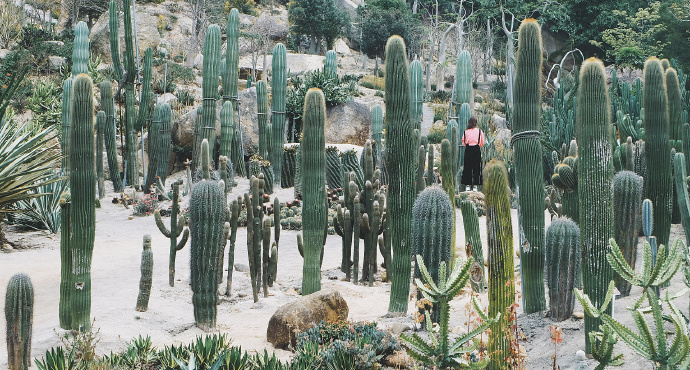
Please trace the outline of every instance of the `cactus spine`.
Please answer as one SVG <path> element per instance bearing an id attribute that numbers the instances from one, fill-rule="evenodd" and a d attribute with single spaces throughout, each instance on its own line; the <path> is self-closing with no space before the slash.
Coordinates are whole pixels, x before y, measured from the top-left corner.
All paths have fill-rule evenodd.
<path id="1" fill-rule="evenodd" d="M 411 140 L 413 127 L 410 111 L 410 91 L 409 70 L 404 40 L 397 35 L 388 39 L 386 50 L 386 75 L 385 79 L 386 113 L 386 153 L 389 178 L 398 180 L 389 182 L 387 212 L 389 216 L 389 225 L 393 250 L 391 269 L 388 273 L 392 283 L 388 312 L 404 314 L 407 310 L 410 284 L 411 256 L 411 226 L 412 209 L 415 197 L 415 141 Z"/>
<path id="2" fill-rule="evenodd" d="M 269 158 L 269 147 L 271 139 L 270 135 L 271 133 L 266 129 L 268 124 L 268 107 L 267 86 L 265 81 L 261 80 L 256 83 L 258 121 L 259 135 L 259 155 L 264 158 Z"/>
<path id="3" fill-rule="evenodd" d="M 139 293 L 137 299 L 136 311 L 141 312 L 146 312 L 148 309 L 148 304 L 150 296 L 152 283 L 153 259 L 153 255 L 151 249 L 151 237 L 148 233 L 143 236 L 143 249 L 141 257 L 141 266 L 140 268 L 141 274 L 139 286 Z"/>
<path id="4" fill-rule="evenodd" d="M 172 190 L 173 194 L 171 211 L 170 230 L 164 225 L 159 210 L 154 211 L 154 215 L 157 226 L 164 236 L 170 239 L 169 277 L 169 285 L 173 288 L 175 277 L 175 268 L 176 252 L 182 249 L 185 245 L 189 236 L 189 230 L 184 228 L 185 218 L 179 214 L 179 188 L 183 181 L 180 179 L 172 184 Z M 178 242 L 177 238 L 182 234 L 182 239 Z"/>
<path id="5" fill-rule="evenodd" d="M 421 126 L 423 102 L 424 91 L 423 90 L 423 70 L 421 62 L 418 60 L 414 60 L 410 65 L 409 70 L 410 68 L 411 96 L 411 108 L 413 120 L 413 128 L 420 130 Z"/>
<path id="6" fill-rule="evenodd" d="M 621 171 L 616 174 L 613 179 L 613 208 L 615 217 L 614 220 L 614 237 L 627 263 L 634 268 L 637 254 L 637 238 L 641 224 L 642 185 L 643 181 L 641 177 L 630 171 Z M 619 275 L 615 273 L 615 283 L 622 297 L 628 296 L 632 285 L 626 280 Z"/>
<path id="7" fill-rule="evenodd" d="M 581 265 L 580 230 L 576 223 L 567 217 L 563 217 L 553 220 L 547 231 L 545 247 L 546 248 L 547 282 L 549 290 L 549 307 L 552 320 L 561 321 L 568 319 L 572 314 L 574 306 L 574 288 Z"/>
<path id="8" fill-rule="evenodd" d="M 193 300 L 195 322 L 198 327 L 205 331 L 211 330 L 215 327 L 217 310 L 216 305 L 218 284 L 220 275 L 218 259 L 222 257 L 223 247 L 225 243 L 224 224 L 227 218 L 224 187 L 220 186 L 218 182 L 210 180 L 208 173 L 208 154 L 209 148 L 208 141 L 204 140 L 201 147 L 204 178 L 192 188 L 189 210 L 190 218 L 191 260 L 191 285 L 193 293 L 192 302 Z"/>
<path id="9" fill-rule="evenodd" d="M 454 225 L 454 208 L 445 191 L 436 185 L 425 189 L 419 194 L 413 208 L 412 238 L 413 244 L 413 254 L 421 256 L 435 284 L 438 284 L 440 275 L 444 276 L 449 271 L 439 272 L 439 266 L 447 266 L 451 257 L 451 244 Z M 438 323 L 439 315 L 437 307 L 432 312 L 432 321 Z M 419 267 L 415 266 L 415 279 L 421 279 Z M 418 292 L 418 299 L 422 294 Z"/>
<path id="10" fill-rule="evenodd" d="M 524 309 L 524 313 L 532 313 L 546 309 L 544 285 L 544 199 L 542 151 L 538 133 L 541 120 L 541 87 L 542 49 L 541 30 L 539 24 L 534 19 L 528 19 L 521 24 L 519 31 L 516 70 L 514 108 L 514 151 L 519 201 L 520 248 Z"/>
<path id="11" fill-rule="evenodd" d="M 106 121 L 104 127 L 104 143 L 106 150 L 108 165 L 108 169 L 113 186 L 115 192 L 121 192 L 124 188 L 118 164 L 116 139 L 115 114 L 114 103 L 112 95 L 112 86 L 110 81 L 104 81 L 100 84 L 101 102 L 101 106 L 106 115 Z M 71 81 L 70 83 L 70 91 L 71 89 Z"/>
<path id="12" fill-rule="evenodd" d="M 499 320 L 491 326 L 491 332 L 489 337 L 488 350 L 491 355 L 488 369 L 503 369 L 508 367 L 504 359 L 510 356 L 510 343 L 503 330 L 510 325 L 510 317 L 507 313 L 509 308 L 515 301 L 515 288 L 513 258 L 513 241 L 507 173 L 504 165 L 500 162 L 491 161 L 487 166 L 484 173 L 484 187 L 487 216 L 487 234 L 488 252 L 490 257 L 488 269 L 489 279 L 489 317 L 495 317 L 499 314 L 501 315 Z"/>
<path id="13" fill-rule="evenodd" d="M 476 266 L 474 269 L 480 269 L 473 273 L 473 277 L 471 280 L 472 289 L 478 293 L 484 292 L 486 284 L 486 274 L 484 266 L 484 260 L 482 243 L 480 233 L 478 215 L 474 203 L 468 200 L 463 200 L 460 205 L 463 219 L 463 223 L 465 234 L 466 250 L 468 251 L 467 256 L 473 256 Z M 481 272 L 481 280 L 473 278 Z"/>
<path id="14" fill-rule="evenodd" d="M 302 177 L 303 209 L 302 213 L 304 241 L 304 256 L 302 294 L 307 295 L 321 290 L 320 257 L 324 241 L 325 223 L 327 219 L 325 183 L 325 141 L 324 126 L 326 115 L 324 94 L 318 89 L 310 89 L 305 98 L 303 118 L 303 138 L 301 142 L 302 156 Z"/>
<path id="15" fill-rule="evenodd" d="M 62 119 L 62 127 L 61 140 L 60 144 L 63 157 L 62 158 L 61 170 L 64 175 L 69 175 L 69 132 L 72 116 L 72 102 L 71 97 L 73 82 L 72 77 L 64 80 L 62 87 L 63 88 L 61 121 Z"/>
<path id="16" fill-rule="evenodd" d="M 34 289 L 30 279 L 26 274 L 15 274 L 10 280 L 7 287 L 5 302 L 6 334 L 8 360 L 9 370 L 28 370 L 31 365 L 31 348 L 33 324 L 34 294 Z"/>
<path id="17" fill-rule="evenodd" d="M 647 196 L 652 202 L 656 211 L 654 215 L 654 234 L 657 238 L 657 242 L 662 245 L 668 245 L 670 231 L 672 202 L 671 171 L 671 146 L 669 142 L 669 117 L 667 97 L 663 71 L 659 59 L 651 58 L 645 63 L 644 74 L 644 105 L 645 117 L 644 121 L 646 142 L 645 148 L 647 168 L 654 169 L 655 176 L 646 176 Z"/>
<path id="18" fill-rule="evenodd" d="M 609 136 L 611 130 L 610 111 L 604 66 L 602 62 L 592 57 L 584 62 L 580 72 L 580 83 L 578 91 L 577 123 L 578 163 L 577 168 L 580 211 L 581 244 L 583 251 L 582 271 L 584 291 L 598 308 L 604 303 L 608 284 L 613 278 L 613 271 L 606 261 L 606 253 L 608 249 L 608 241 L 613 235 L 613 199 L 611 188 L 613 177 L 612 151 Z M 585 328 L 586 351 L 590 351 L 589 333 L 599 329 L 600 320 L 591 316 L 585 315 Z"/>
<path id="19" fill-rule="evenodd" d="M 343 180 L 343 173 L 342 164 L 340 158 L 340 153 L 337 147 L 333 146 L 326 147 L 326 181 L 329 189 L 338 189 L 343 187 L 342 178 Z"/>
<path id="20" fill-rule="evenodd" d="M 72 284 L 69 295 L 71 305 L 71 330 L 90 331 L 91 285 L 91 260 L 94 246 L 95 232 L 95 189 L 96 181 L 94 167 L 93 104 L 93 85 L 90 77 L 82 73 L 74 80 L 72 99 L 73 122 L 71 126 L 70 137 L 71 148 L 70 152 L 72 168 L 70 175 L 71 198 L 70 217 L 72 224 L 69 251 L 72 261 Z"/>
<path id="21" fill-rule="evenodd" d="M 324 73 L 326 77 L 330 79 L 337 78 L 337 54 L 334 50 L 330 50 L 326 52 L 324 64 Z"/>
<path id="22" fill-rule="evenodd" d="M 200 164 L 201 155 L 200 148 L 201 143 L 204 139 L 211 143 L 215 143 L 215 137 L 216 101 L 218 93 L 218 89 L 220 72 L 220 61 L 221 41 L 220 28 L 216 25 L 212 25 L 207 28 L 206 37 L 203 48 L 203 72 L 202 92 L 203 98 L 201 112 L 202 117 L 200 126 L 196 136 L 198 142 L 194 149 L 196 150 L 196 155 L 192 154 L 194 163 L 193 168 L 197 168 Z"/>
<path id="23" fill-rule="evenodd" d="M 282 160 L 285 131 L 287 76 L 286 75 L 286 47 L 281 43 L 279 43 L 273 48 L 271 89 L 272 93 L 272 111 L 271 115 L 272 135 L 272 140 L 270 144 L 270 153 L 269 160 L 274 166 L 275 173 L 282 174 Z M 279 187 L 280 185 L 280 178 L 276 176 L 274 180 Z"/>
<path id="24" fill-rule="evenodd" d="M 96 118 L 96 132 L 97 130 L 96 139 L 96 170 L 97 176 L 98 198 L 103 199 L 105 195 L 104 180 L 103 156 L 103 152 L 104 140 L 103 133 L 106 120 L 106 116 L 104 111 L 99 111 Z"/>

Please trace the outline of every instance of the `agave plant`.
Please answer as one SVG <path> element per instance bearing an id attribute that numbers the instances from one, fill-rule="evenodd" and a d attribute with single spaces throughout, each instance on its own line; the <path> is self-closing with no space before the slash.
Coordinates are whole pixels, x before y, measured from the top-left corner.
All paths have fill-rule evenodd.
<path id="1" fill-rule="evenodd" d="M 459 259 L 454 263 L 452 272 L 447 276 L 446 263 L 442 261 L 439 270 L 439 284 L 435 284 L 421 257 L 417 255 L 417 264 L 426 285 L 418 278 L 414 281 L 424 297 L 433 303 L 438 304 L 440 314 L 438 334 L 430 330 L 429 334 L 430 342 L 426 341 L 415 333 L 410 336 L 401 333 L 400 339 L 408 349 L 408 354 L 416 360 L 428 365 L 433 365 L 441 369 L 450 368 L 464 368 L 481 369 L 487 366 L 489 360 L 488 356 L 477 362 L 470 362 L 464 356 L 479 347 L 479 341 L 473 339 L 484 331 L 492 324 L 499 319 L 500 314 L 493 318 L 486 316 L 475 298 L 473 298 L 474 307 L 482 321 L 481 325 L 468 333 L 457 338 L 454 343 L 450 344 L 448 327 L 450 307 L 449 302 L 467 285 L 470 275 L 470 268 L 473 262 L 471 257 L 463 265 Z M 432 328 L 430 316 L 427 311 L 424 316 L 426 320 L 427 328 Z"/>
<path id="2" fill-rule="evenodd" d="M 57 181 L 45 183 L 36 190 L 39 193 L 44 195 L 36 198 L 24 199 L 17 202 L 15 206 L 18 211 L 14 218 L 15 224 L 22 228 L 47 230 L 54 234 L 59 231 L 61 223 L 61 209 L 59 204 L 60 198 L 69 188 L 67 179 L 59 177 Z"/>
<path id="3" fill-rule="evenodd" d="M 36 365 L 39 370 L 72 370 L 80 367 L 80 361 L 76 360 L 76 354 L 74 349 L 66 355 L 62 347 L 57 347 L 46 351 L 45 357 L 40 361 L 37 359 L 34 360 Z"/>

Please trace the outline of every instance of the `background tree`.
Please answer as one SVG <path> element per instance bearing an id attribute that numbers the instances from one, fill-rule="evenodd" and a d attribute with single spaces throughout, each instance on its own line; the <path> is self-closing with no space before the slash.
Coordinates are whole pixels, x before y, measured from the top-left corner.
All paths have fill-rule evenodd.
<path id="1" fill-rule="evenodd" d="M 346 36 L 349 35 L 351 25 L 349 15 L 343 10 L 337 9 L 333 0 L 297 0 L 290 3 L 288 11 L 289 22 L 291 26 L 291 32 L 298 42 L 303 37 L 307 37 L 310 45 L 309 49 L 309 53 L 314 54 L 322 54 L 331 49 L 336 39 L 342 35 Z M 326 49 L 323 48 L 325 42 Z"/>

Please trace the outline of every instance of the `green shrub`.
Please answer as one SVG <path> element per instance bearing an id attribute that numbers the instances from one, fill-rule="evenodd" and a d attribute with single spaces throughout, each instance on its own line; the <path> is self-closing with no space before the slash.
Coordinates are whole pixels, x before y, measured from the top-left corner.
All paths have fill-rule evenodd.
<path id="1" fill-rule="evenodd" d="M 433 107 L 434 117 L 434 122 L 439 121 L 437 120 L 445 121 L 447 118 L 449 114 L 449 106 L 444 104 L 442 105 L 436 105 Z"/>
<path id="2" fill-rule="evenodd" d="M 157 94 L 162 94 L 165 92 L 174 93 L 177 87 L 177 86 L 173 80 L 169 79 L 166 81 L 163 76 L 158 75 L 153 78 L 153 91 Z"/>
<path id="3" fill-rule="evenodd" d="M 254 0 L 230 0 L 225 2 L 224 9 L 226 15 L 230 13 L 233 8 L 237 8 L 239 12 L 245 14 L 254 16 L 258 16 L 256 8 L 256 4 Z"/>
<path id="4" fill-rule="evenodd" d="M 196 76 L 193 69 L 176 63 L 172 63 L 168 62 L 168 68 L 167 72 L 169 81 L 176 81 L 183 84 L 187 84 L 191 83 L 195 81 Z"/>
<path id="5" fill-rule="evenodd" d="M 446 104 L 450 102 L 451 94 L 451 93 L 444 90 L 439 90 L 437 91 L 427 92 L 424 97 L 425 102 L 432 102 L 438 104 Z"/>
<path id="6" fill-rule="evenodd" d="M 361 78 L 359 82 L 361 86 L 368 88 L 377 90 L 382 91 L 385 89 L 385 80 L 381 77 L 376 77 L 372 75 L 366 75 Z"/>
<path id="7" fill-rule="evenodd" d="M 61 118 L 61 101 L 62 87 L 54 81 L 49 79 L 40 79 L 35 82 L 30 98 L 29 96 L 28 107 L 32 112 L 31 129 L 34 132 L 42 130 L 47 127 L 60 124 Z"/>
<path id="8" fill-rule="evenodd" d="M 377 97 L 379 97 L 383 98 L 384 96 L 384 92 L 379 90 L 377 91 L 376 91 L 374 95 Z"/>
<path id="9" fill-rule="evenodd" d="M 435 120 L 430 129 L 427 135 L 428 142 L 434 144 L 440 144 L 442 140 L 446 138 L 446 125 L 442 123 L 438 123 L 438 120 Z"/>

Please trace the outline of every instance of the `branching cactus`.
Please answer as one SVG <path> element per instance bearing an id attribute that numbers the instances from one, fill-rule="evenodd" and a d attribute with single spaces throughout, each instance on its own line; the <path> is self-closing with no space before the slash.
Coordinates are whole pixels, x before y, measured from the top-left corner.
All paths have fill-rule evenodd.
<path id="1" fill-rule="evenodd" d="M 577 185 L 577 157 L 568 156 L 563 159 L 563 161 L 554 167 L 554 173 L 551 179 L 553 185 L 562 190 L 562 215 L 570 218 L 577 223 L 579 220 L 579 201 Z"/>
<path id="2" fill-rule="evenodd" d="M 10 370 L 28 370 L 31 365 L 31 351 L 33 324 L 34 296 L 34 289 L 30 278 L 24 274 L 15 274 L 10 280 L 8 284 L 5 299 L 6 337 L 7 344 L 8 364 Z"/>
<path id="3" fill-rule="evenodd" d="M 413 127 L 418 130 L 421 129 L 422 112 L 424 96 L 423 81 L 423 68 L 421 63 L 418 59 L 409 64 L 411 89 L 411 106 L 413 121 Z"/>
<path id="4" fill-rule="evenodd" d="M 409 69 L 404 40 L 398 36 L 392 36 L 388 41 L 386 47 L 386 75 L 385 80 L 386 110 L 386 159 L 389 178 L 397 181 L 389 181 L 387 209 L 393 251 L 391 269 L 387 272 L 392 284 L 388 311 L 392 313 L 403 313 L 407 311 L 410 283 L 411 259 L 410 260 L 412 242 L 410 226 L 415 195 L 414 183 L 415 179 L 415 141 L 411 139 L 414 126 L 411 120 L 410 103 L 411 99 Z"/>
<path id="5" fill-rule="evenodd" d="M 269 158 L 269 146 L 271 142 L 271 132 L 266 128 L 268 124 L 268 105 L 267 86 L 265 81 L 261 80 L 256 83 L 257 105 L 258 124 L 259 132 L 259 155 L 265 158 Z"/>
<path id="6" fill-rule="evenodd" d="M 153 255 L 151 249 L 151 237 L 149 234 L 145 234 L 143 238 L 143 249 L 141 259 L 141 275 L 139 285 L 139 292 L 137 300 L 136 311 L 145 312 L 148 310 L 148 305 L 151 291 L 153 266 Z"/>
<path id="7" fill-rule="evenodd" d="M 460 205 L 462 214 L 466 245 L 467 256 L 473 258 L 475 262 L 472 267 L 471 284 L 473 290 L 478 293 L 484 292 L 486 284 L 486 276 L 484 264 L 483 248 L 480 233 L 478 215 L 474 203 L 468 200 L 463 200 Z"/>
<path id="8" fill-rule="evenodd" d="M 215 136 L 216 128 L 215 124 L 216 114 L 216 101 L 218 94 L 218 90 L 220 70 L 221 35 L 220 28 L 216 25 L 210 25 L 206 32 L 206 37 L 203 48 L 203 72 L 202 90 L 203 100 L 201 110 L 201 124 L 195 137 L 197 142 L 194 148 L 193 159 L 193 168 L 197 168 L 200 164 L 201 155 L 200 148 L 201 143 L 204 139 L 211 143 L 215 143 Z"/>
<path id="9" fill-rule="evenodd" d="M 103 199 L 105 195 L 104 175 L 103 160 L 103 153 L 104 139 L 103 134 L 104 128 L 106 121 L 106 115 L 104 111 L 99 111 L 96 118 L 96 171 L 97 177 L 98 195 L 98 199 Z"/>
<path id="10" fill-rule="evenodd" d="M 504 164 L 500 162 L 492 161 L 487 166 L 484 172 L 485 181 L 484 188 L 487 215 L 486 219 L 487 225 L 489 263 L 488 269 L 489 281 L 489 316 L 501 315 L 499 320 L 491 326 L 491 332 L 489 337 L 488 350 L 491 355 L 491 362 L 488 369 L 502 369 L 506 367 L 504 359 L 510 356 L 510 342 L 506 335 L 505 330 L 510 324 L 507 311 L 515 301 L 515 285 L 513 254 L 513 241 L 507 173 Z"/>
<path id="11" fill-rule="evenodd" d="M 597 307 L 601 307 L 606 297 L 606 289 L 608 284 L 614 277 L 612 269 L 604 261 L 608 247 L 607 241 L 613 237 L 613 196 L 611 190 L 613 176 L 612 151 L 610 141 L 611 124 L 605 70 L 602 62 L 594 58 L 590 58 L 583 63 L 580 74 L 580 83 L 578 91 L 577 122 L 578 161 L 577 168 L 580 215 L 581 243 L 583 251 L 582 271 L 584 292 L 589 296 Z M 600 320 L 590 315 L 585 315 L 585 329 L 586 351 L 590 351 L 589 332 L 599 331 Z"/>
<path id="12" fill-rule="evenodd" d="M 329 189 L 337 190 L 343 187 L 342 179 L 343 177 L 342 173 L 343 171 L 342 164 L 340 158 L 340 153 L 337 147 L 333 146 L 328 146 L 326 149 L 326 182 Z"/>
<path id="13" fill-rule="evenodd" d="M 621 171 L 614 176 L 613 183 L 613 205 L 615 218 L 614 219 L 614 238 L 620 247 L 627 263 L 634 268 L 636 264 L 637 250 L 637 239 L 641 222 L 642 190 L 643 179 L 631 171 Z M 616 273 L 615 279 L 616 285 L 622 297 L 630 295 L 631 284 Z"/>
<path id="14" fill-rule="evenodd" d="M 273 164 L 276 173 L 282 173 L 282 160 L 285 131 L 286 107 L 287 75 L 286 74 L 287 65 L 286 58 L 286 48 L 282 43 L 278 43 L 273 49 L 272 60 L 272 77 L 271 82 L 272 104 L 271 122 L 272 128 L 272 140 L 270 146 L 271 153 L 268 160 Z M 274 180 L 278 186 L 281 180 L 277 177 Z"/>
<path id="15" fill-rule="evenodd" d="M 184 216 L 179 214 L 179 189 L 182 184 L 182 180 L 180 179 L 172 184 L 172 193 L 173 193 L 171 210 L 170 225 L 170 230 L 165 226 L 159 211 L 155 209 L 154 214 L 156 224 L 158 228 L 164 236 L 170 239 L 169 275 L 169 285 L 173 288 L 175 279 L 175 268 L 176 252 L 182 249 L 187 242 L 189 235 L 189 230 L 184 228 L 185 220 Z M 178 238 L 181 234 L 182 236 L 178 243 Z"/>
<path id="16" fill-rule="evenodd" d="M 302 213 L 304 241 L 304 257 L 302 295 L 308 295 L 321 289 L 321 278 L 319 257 L 323 248 L 327 219 L 325 181 L 325 144 L 324 127 L 326 115 L 324 94 L 318 89 L 310 89 L 305 98 L 303 118 L 304 136 L 301 142 L 302 152 L 302 163 L 303 209 Z"/>
<path id="17" fill-rule="evenodd" d="M 110 81 L 104 81 L 100 84 L 101 106 L 106 115 L 106 121 L 104 127 L 104 143 L 106 151 L 108 163 L 108 169 L 113 186 L 115 192 L 121 192 L 124 188 L 118 164 L 117 147 L 116 143 L 117 137 L 116 132 L 114 103 L 112 93 L 112 86 Z M 63 94 L 66 94 L 65 86 L 63 83 Z M 64 99 L 63 101 L 63 120 L 64 118 Z M 66 80 L 64 82 L 70 81 L 70 92 L 71 90 L 71 80 Z"/>
<path id="18" fill-rule="evenodd" d="M 434 284 L 438 284 L 440 275 L 439 266 L 441 265 L 450 267 L 452 237 L 454 222 L 454 208 L 446 192 L 437 185 L 426 189 L 419 194 L 414 204 L 412 229 L 413 245 L 413 254 L 421 257 L 428 270 Z M 439 323 L 439 310 L 436 306 L 432 311 L 432 322 Z M 420 266 L 415 266 L 415 279 L 421 279 Z M 421 293 L 418 292 L 418 299 L 421 299 Z M 444 275 L 450 271 L 444 271 Z"/>
<path id="19" fill-rule="evenodd" d="M 333 50 L 328 50 L 326 54 L 324 62 L 324 73 L 327 77 L 332 79 L 337 77 L 337 53 Z M 257 84 L 258 86 L 258 81 Z"/>
<path id="20" fill-rule="evenodd" d="M 514 109 L 513 115 L 514 125 L 513 143 L 519 201 L 520 251 L 523 291 L 524 313 L 532 313 L 546 309 L 544 285 L 544 224 L 544 201 L 545 197 L 543 183 L 542 150 L 539 135 L 541 116 L 542 43 L 540 26 L 535 19 L 527 19 L 521 24 L 519 31 L 516 67 Z"/>
<path id="21" fill-rule="evenodd" d="M 549 305 L 551 318 L 556 321 L 562 321 L 568 319 L 572 315 L 575 300 L 574 293 L 577 278 L 581 265 L 580 230 L 576 223 L 567 217 L 562 217 L 553 220 L 546 233 L 546 263 L 547 267 L 546 274 L 549 291 Z"/>

